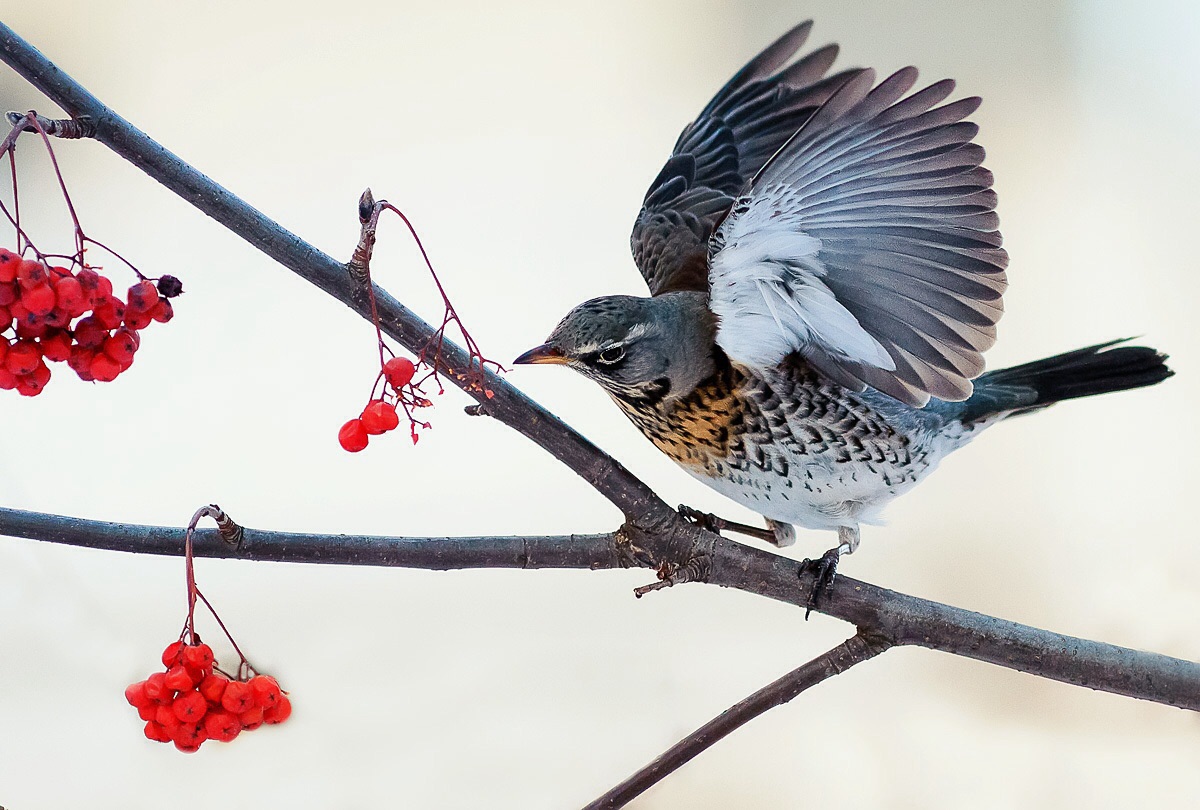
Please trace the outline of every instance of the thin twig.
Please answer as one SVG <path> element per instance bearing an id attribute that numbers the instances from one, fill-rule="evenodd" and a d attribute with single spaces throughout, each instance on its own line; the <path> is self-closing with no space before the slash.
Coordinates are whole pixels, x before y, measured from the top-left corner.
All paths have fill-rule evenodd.
<path id="1" fill-rule="evenodd" d="M 623 806 L 734 731 L 770 709 L 785 704 L 809 688 L 883 652 L 892 646 L 890 641 L 860 633 L 753 693 L 698 729 L 670 748 L 649 764 L 586 806 L 583 810 L 612 810 Z"/>

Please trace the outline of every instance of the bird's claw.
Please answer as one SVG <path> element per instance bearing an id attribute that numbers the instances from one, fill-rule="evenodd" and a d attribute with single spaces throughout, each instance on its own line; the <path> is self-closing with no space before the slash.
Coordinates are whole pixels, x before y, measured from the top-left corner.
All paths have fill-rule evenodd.
<path id="1" fill-rule="evenodd" d="M 806 558 L 801 562 L 798 572 L 801 575 L 811 572 L 814 576 L 813 581 L 807 602 L 805 618 L 807 620 L 812 610 L 818 606 L 821 599 L 831 593 L 841 553 L 840 548 L 835 547 L 829 550 L 816 560 Z"/>

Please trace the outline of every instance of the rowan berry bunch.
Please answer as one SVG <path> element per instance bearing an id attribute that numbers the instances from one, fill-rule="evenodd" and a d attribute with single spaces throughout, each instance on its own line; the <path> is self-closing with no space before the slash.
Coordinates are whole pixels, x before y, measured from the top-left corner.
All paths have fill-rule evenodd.
<path id="1" fill-rule="evenodd" d="M 399 427 L 401 410 L 408 419 L 410 436 L 415 445 L 419 439 L 418 429 L 429 429 L 432 425 L 415 417 L 415 410 L 433 405 L 421 386 L 430 383 L 436 385 L 438 395 L 444 393 L 438 368 L 461 383 L 465 389 L 492 398 L 493 392 L 485 386 L 487 366 L 503 372 L 501 365 L 484 357 L 475 341 L 466 330 L 449 299 L 414 227 L 401 211 L 385 201 L 375 202 L 368 189 L 360 202 L 360 217 L 364 229 L 350 266 L 362 275 L 376 333 L 380 368 L 367 403 L 360 416 L 345 423 L 338 432 L 339 444 L 349 452 L 359 452 L 367 447 L 370 436 L 384 433 Z M 395 355 L 384 341 L 375 293 L 370 276 L 370 262 L 379 216 L 383 211 L 390 211 L 402 218 L 419 250 L 444 304 L 443 322 L 418 353 L 416 362 Z M 446 329 L 455 325 L 469 354 L 468 368 L 462 371 L 446 367 L 441 358 Z"/>
<path id="2" fill-rule="evenodd" d="M 188 608 L 187 617 L 179 639 L 166 647 L 161 656 L 164 669 L 126 687 L 125 697 L 145 722 L 144 733 L 147 738 L 159 742 L 172 742 L 181 752 L 195 752 L 206 739 L 229 743 L 242 732 L 256 729 L 265 724 L 277 724 L 286 721 L 292 712 L 291 702 L 273 677 L 257 672 L 250 664 L 212 605 L 197 587 L 194 572 L 193 536 L 199 521 L 204 517 L 214 518 L 221 537 L 228 542 L 240 542 L 242 531 L 216 504 L 196 510 L 186 530 L 184 550 Z M 237 666 L 228 672 L 219 668 L 211 647 L 201 641 L 195 630 L 195 614 L 198 601 L 206 607 L 239 658 Z"/>
<path id="3" fill-rule="evenodd" d="M 141 341 L 139 332 L 154 322 L 166 323 L 174 317 L 170 299 L 183 291 L 179 280 L 169 275 L 153 280 L 144 278 L 130 288 L 124 299 L 114 294 L 113 283 L 94 268 L 83 266 L 77 272 L 36 259 L 24 259 L 16 253 L 0 247 L 0 390 L 15 390 L 23 396 L 38 396 L 52 378 L 48 362 L 64 362 L 84 381 L 109 382 L 131 367 Z"/>
<path id="4" fill-rule="evenodd" d="M 410 435 L 415 444 L 418 440 L 417 426 L 429 427 L 428 423 L 418 422 L 413 416 L 413 409 L 431 405 L 413 382 L 417 366 L 410 360 L 403 357 L 393 357 L 383 364 L 367 405 L 360 416 L 345 423 L 339 431 L 339 444 L 349 452 L 359 452 L 367 446 L 370 436 L 383 434 L 397 428 L 400 422 L 399 411 L 403 410 L 410 423 Z"/>
<path id="5" fill-rule="evenodd" d="M 31 113 L 23 115 L 9 113 L 13 128 L 0 144 L 0 155 L 8 155 L 12 180 L 12 202 L 0 201 L 0 214 L 9 221 L 16 234 L 15 252 L 0 247 L 0 390 L 15 390 L 23 396 L 38 396 L 52 378 L 49 363 L 64 362 L 84 381 L 110 382 L 129 368 L 140 345 L 140 332 L 154 322 L 166 323 L 174 317 L 170 299 L 183 292 L 179 280 L 169 275 L 149 280 L 121 256 L 84 233 L 55 158 L 46 127 L 63 137 L 79 137 L 77 121 L 53 122 Z M 16 140 L 25 131 L 39 134 L 52 164 L 74 231 L 74 253 L 51 255 L 38 249 L 22 223 L 15 155 Z M 84 259 L 88 245 L 98 246 L 126 264 L 139 279 L 123 298 L 115 293 L 113 281 Z"/>
<path id="6" fill-rule="evenodd" d="M 126 687 L 125 698 L 145 722 L 144 733 L 148 739 L 163 743 L 172 742 L 181 752 L 195 752 L 207 740 L 230 742 L 243 731 L 251 731 L 265 724 L 277 724 L 286 721 L 292 712 L 290 700 L 272 676 L 258 674 L 245 678 L 231 677 L 219 670 L 211 648 L 193 636 L 189 644 L 181 639 L 167 646 L 161 658 L 165 670 L 152 673 L 149 677 Z"/>

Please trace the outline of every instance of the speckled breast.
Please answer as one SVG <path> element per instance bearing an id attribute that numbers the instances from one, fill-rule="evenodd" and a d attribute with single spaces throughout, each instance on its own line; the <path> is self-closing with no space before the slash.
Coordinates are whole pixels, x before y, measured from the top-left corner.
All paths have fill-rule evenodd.
<path id="1" fill-rule="evenodd" d="M 917 482 L 933 465 L 925 443 L 895 427 L 861 398 L 805 368 L 786 368 L 770 379 L 751 377 L 728 364 L 683 397 L 654 403 L 613 396 L 626 414 L 659 449 L 712 488 L 772 519 L 811 528 L 831 528 L 876 520 L 881 506 Z"/>

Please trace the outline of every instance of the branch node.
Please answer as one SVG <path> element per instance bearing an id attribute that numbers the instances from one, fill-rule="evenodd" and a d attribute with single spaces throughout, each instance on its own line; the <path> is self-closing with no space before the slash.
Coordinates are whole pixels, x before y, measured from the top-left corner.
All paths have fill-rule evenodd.
<path id="1" fill-rule="evenodd" d="M 236 548 L 240 547 L 244 539 L 244 528 L 235 522 L 216 504 L 211 504 L 198 510 L 192 522 L 192 528 L 201 516 L 211 517 L 216 522 L 219 535 L 226 543 Z"/>
<path id="2" fill-rule="evenodd" d="M 346 267 L 352 279 L 360 285 L 369 283 L 369 267 L 376 239 L 379 215 L 387 201 L 376 202 L 369 187 L 363 192 L 358 202 L 358 215 L 361 226 L 360 237 L 352 256 Z"/>
<path id="3" fill-rule="evenodd" d="M 703 582 L 707 581 L 711 568 L 711 560 L 709 556 L 701 554 L 691 558 L 682 566 L 677 566 L 668 561 L 661 562 L 657 571 L 660 581 L 639 587 L 634 590 L 635 597 L 639 598 L 651 592 L 676 585 L 691 582 Z"/>
<path id="4" fill-rule="evenodd" d="M 655 567 L 656 563 L 652 554 L 644 548 L 636 544 L 633 539 L 636 530 L 627 523 L 614 532 L 614 544 L 619 565 L 623 568 L 629 568 L 633 567 L 648 568 Z"/>
<path id="5" fill-rule="evenodd" d="M 37 131 L 37 126 L 29 119 L 34 118 L 46 135 L 67 139 L 91 138 L 95 135 L 96 125 L 90 117 L 82 116 L 78 118 L 58 119 L 51 119 L 31 111 L 24 113 L 10 111 L 6 113 L 6 118 L 14 127 L 20 125 L 23 119 L 26 123 L 20 129 L 24 132 Z"/>

